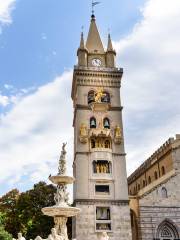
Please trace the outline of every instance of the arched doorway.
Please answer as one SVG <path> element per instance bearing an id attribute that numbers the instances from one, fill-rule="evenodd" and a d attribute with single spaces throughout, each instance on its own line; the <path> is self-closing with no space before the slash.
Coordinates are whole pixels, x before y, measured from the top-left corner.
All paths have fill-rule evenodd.
<path id="1" fill-rule="evenodd" d="M 179 239 L 179 234 L 176 226 L 168 220 L 164 220 L 158 227 L 157 230 L 156 239 L 163 240 L 174 240 Z"/>
<path id="2" fill-rule="evenodd" d="M 132 240 L 138 240 L 139 239 L 138 234 L 138 226 L 136 213 L 131 209 L 130 210 L 131 224 L 132 236 Z"/>

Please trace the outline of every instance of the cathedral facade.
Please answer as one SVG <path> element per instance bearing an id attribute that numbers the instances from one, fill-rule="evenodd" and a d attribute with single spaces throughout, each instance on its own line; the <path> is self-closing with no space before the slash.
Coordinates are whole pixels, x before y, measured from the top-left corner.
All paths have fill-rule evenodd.
<path id="1" fill-rule="evenodd" d="M 176 138 L 171 138 L 168 140 L 155 152 L 137 169 L 129 176 L 128 181 L 129 194 L 130 198 L 131 218 L 133 236 L 133 240 L 180 240 L 180 135 L 176 135 Z"/>
<path id="2" fill-rule="evenodd" d="M 130 214 L 128 195 L 126 168 L 123 133 L 122 114 L 122 107 L 120 99 L 120 89 L 123 72 L 123 68 L 117 68 L 115 63 L 116 53 L 113 48 L 110 35 L 108 37 L 108 45 L 106 51 L 101 40 L 94 15 L 92 14 L 89 32 L 86 43 L 82 32 L 79 48 L 77 52 L 78 59 L 78 63 L 74 68 L 72 91 L 72 97 L 74 109 L 74 119 L 73 123 L 74 129 L 74 159 L 73 168 L 74 176 L 76 180 L 74 186 L 74 205 L 82 210 L 78 217 L 73 220 L 73 238 L 80 240 L 85 240 L 98 239 L 103 232 L 107 232 L 111 240 L 128 240 L 132 239 L 131 233 Z"/>

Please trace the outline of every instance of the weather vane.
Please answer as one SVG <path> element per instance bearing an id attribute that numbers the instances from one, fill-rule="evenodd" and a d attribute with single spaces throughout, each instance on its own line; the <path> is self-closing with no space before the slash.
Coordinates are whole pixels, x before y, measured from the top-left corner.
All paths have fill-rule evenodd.
<path id="1" fill-rule="evenodd" d="M 94 7 L 102 2 L 92 0 L 92 15 L 94 15 Z"/>

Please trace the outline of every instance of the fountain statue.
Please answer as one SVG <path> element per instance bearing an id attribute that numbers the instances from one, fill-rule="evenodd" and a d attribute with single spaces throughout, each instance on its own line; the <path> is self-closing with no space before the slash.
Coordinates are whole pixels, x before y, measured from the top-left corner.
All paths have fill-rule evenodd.
<path id="1" fill-rule="evenodd" d="M 53 183 L 57 185 L 57 191 L 54 196 L 55 204 L 54 206 L 46 207 L 42 209 L 42 212 L 46 215 L 50 216 L 54 218 L 55 228 L 51 229 L 51 233 L 48 237 L 48 240 L 68 240 L 67 227 L 67 225 L 66 227 L 68 217 L 72 217 L 77 215 L 80 211 L 80 208 L 70 207 L 68 203 L 69 197 L 69 195 L 67 191 L 67 184 L 71 184 L 76 180 L 72 177 L 66 175 L 66 152 L 65 148 L 67 143 L 63 143 L 62 149 L 59 161 L 58 171 L 57 175 L 53 176 L 49 175 L 49 180 Z"/>

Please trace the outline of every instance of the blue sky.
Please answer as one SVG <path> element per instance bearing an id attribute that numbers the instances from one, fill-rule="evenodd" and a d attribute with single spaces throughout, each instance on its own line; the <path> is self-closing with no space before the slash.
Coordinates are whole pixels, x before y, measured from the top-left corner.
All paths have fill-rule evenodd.
<path id="1" fill-rule="evenodd" d="M 46 180 L 49 174 L 55 172 L 60 151 L 60 144 L 64 141 L 68 141 L 68 171 L 72 174 L 72 152 L 73 142 L 72 119 L 73 111 L 70 96 L 73 66 L 76 62 L 76 53 L 80 39 L 81 26 L 84 26 L 85 37 L 88 31 L 91 12 L 91 1 L 27 0 L 0 0 L 0 132 L 0 161 L 1 165 L 0 172 L 0 194 L 3 194 L 9 190 L 16 187 L 22 191 L 27 189 L 40 180 Z M 180 27 L 180 0 L 125 0 L 104 0 L 96 8 L 97 23 L 104 43 L 106 44 L 108 28 L 110 29 L 114 45 L 117 52 L 117 64 L 124 68 L 124 74 L 122 88 L 122 98 L 124 109 L 123 115 L 127 158 L 127 169 L 129 174 L 164 142 L 169 138 L 180 132 L 180 112 L 179 97 L 180 87 L 179 83 L 180 75 L 179 63 L 180 59 Z"/>
<path id="2" fill-rule="evenodd" d="M 76 52 L 79 42 L 81 27 L 83 25 L 86 34 L 89 26 L 91 5 L 91 1 L 76 1 L 42 0 L 34 1 L 36 0 L 27 1 L 17 0 L 14 5 L 16 7 L 12 13 L 13 24 L 3 29 L 3 33 L 0 40 L 1 49 L 0 50 L 0 63 L 2 67 L 1 72 L 2 84 L 9 84 L 21 88 L 25 88 L 42 85 L 50 81 L 56 76 L 62 73 L 65 69 L 72 68 L 75 62 L 76 56 Z M 105 41 L 109 27 L 115 40 L 128 33 L 141 16 L 138 8 L 143 4 L 143 0 L 128 1 L 123 0 L 121 1 L 112 1 L 104 0 L 101 5 L 96 7 L 98 23 Z"/>

